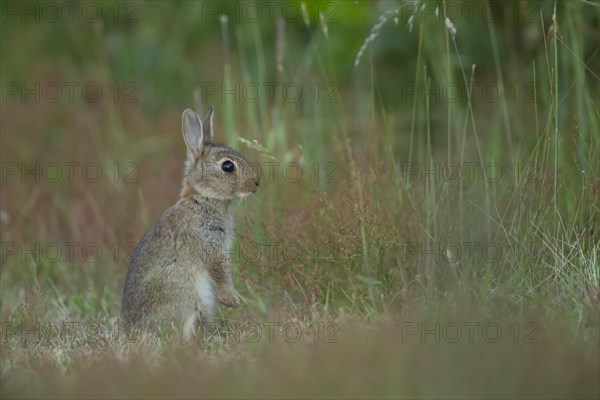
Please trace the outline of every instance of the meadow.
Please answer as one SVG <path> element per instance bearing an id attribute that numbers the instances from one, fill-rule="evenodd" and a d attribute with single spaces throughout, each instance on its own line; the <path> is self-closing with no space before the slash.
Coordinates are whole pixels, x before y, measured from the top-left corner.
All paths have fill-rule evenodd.
<path id="1" fill-rule="evenodd" d="M 0 392 L 3 398 L 300 398 L 600 398 L 600 4 L 591 0 L 547 1 L 287 1 L 243 2 L 187 1 L 1 2 L 1 135 Z M 182 342 L 177 336 L 130 338 L 121 329 L 121 297 L 130 254 L 141 237 L 179 196 L 185 151 L 181 133 L 181 112 L 190 106 L 202 115 L 210 104 L 215 108 L 216 140 L 235 148 L 256 164 L 261 173 L 261 186 L 254 196 L 235 202 L 234 283 L 243 300 L 239 309 L 219 308 L 215 334 L 206 341 Z"/>

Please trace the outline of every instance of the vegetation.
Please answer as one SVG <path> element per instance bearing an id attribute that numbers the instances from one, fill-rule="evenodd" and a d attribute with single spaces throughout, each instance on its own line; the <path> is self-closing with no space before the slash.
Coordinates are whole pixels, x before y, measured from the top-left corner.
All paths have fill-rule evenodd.
<path id="1" fill-rule="evenodd" d="M 2 2 L 1 55 L 1 180 L 0 380 L 2 397 L 422 397 L 541 397 L 598 398 L 600 394 L 600 100 L 600 8 L 595 1 L 479 1 L 424 1 L 238 3 L 209 1 L 30 3 Z M 129 256 L 140 237 L 178 197 L 185 153 L 180 131 L 181 112 L 189 106 L 201 112 L 215 106 L 216 138 L 244 153 L 263 172 L 258 194 L 235 205 L 237 241 L 233 250 L 235 286 L 245 300 L 237 310 L 220 307 L 216 334 L 206 342 L 183 343 L 175 337 L 128 339 L 120 328 L 121 295 Z"/>

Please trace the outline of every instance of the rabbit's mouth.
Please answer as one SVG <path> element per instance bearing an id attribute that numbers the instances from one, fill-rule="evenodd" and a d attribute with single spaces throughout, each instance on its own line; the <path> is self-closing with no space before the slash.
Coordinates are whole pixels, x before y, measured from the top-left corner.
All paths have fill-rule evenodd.
<path id="1" fill-rule="evenodd" d="M 245 184 L 242 190 L 243 191 L 238 192 L 238 196 L 243 198 L 248 196 L 256 192 L 259 186 L 259 179 L 255 179 L 250 181 Z"/>
<path id="2" fill-rule="evenodd" d="M 249 196 L 253 195 L 256 191 L 256 189 L 249 191 L 238 192 L 238 197 L 243 198 L 249 197 Z"/>

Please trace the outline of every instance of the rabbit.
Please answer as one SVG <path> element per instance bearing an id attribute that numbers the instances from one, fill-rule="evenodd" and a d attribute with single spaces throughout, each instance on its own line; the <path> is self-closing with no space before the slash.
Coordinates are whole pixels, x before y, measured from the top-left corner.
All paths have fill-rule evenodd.
<path id="1" fill-rule="evenodd" d="M 183 180 L 179 200 L 162 215 L 158 221 L 143 237 L 133 253 L 127 274 L 123 292 L 122 315 L 127 331 L 148 329 L 160 333 L 167 329 L 176 329 L 187 340 L 212 323 L 218 302 L 231 308 L 239 306 L 240 298 L 233 285 L 229 256 L 233 238 L 233 218 L 228 207 L 233 199 L 246 197 L 256 192 L 260 182 L 258 173 L 240 153 L 226 146 L 213 144 L 213 110 L 210 106 L 203 123 L 194 110 L 186 109 L 182 115 L 182 131 L 187 150 Z"/>

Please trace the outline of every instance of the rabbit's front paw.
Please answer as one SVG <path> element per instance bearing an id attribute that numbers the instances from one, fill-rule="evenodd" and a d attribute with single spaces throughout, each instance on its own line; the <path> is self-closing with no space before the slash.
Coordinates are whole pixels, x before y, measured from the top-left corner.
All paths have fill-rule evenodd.
<path id="1" fill-rule="evenodd" d="M 218 289 L 217 301 L 222 304 L 229 307 L 234 308 L 238 307 L 240 303 L 240 298 L 234 289 L 228 286 L 225 286 Z"/>

